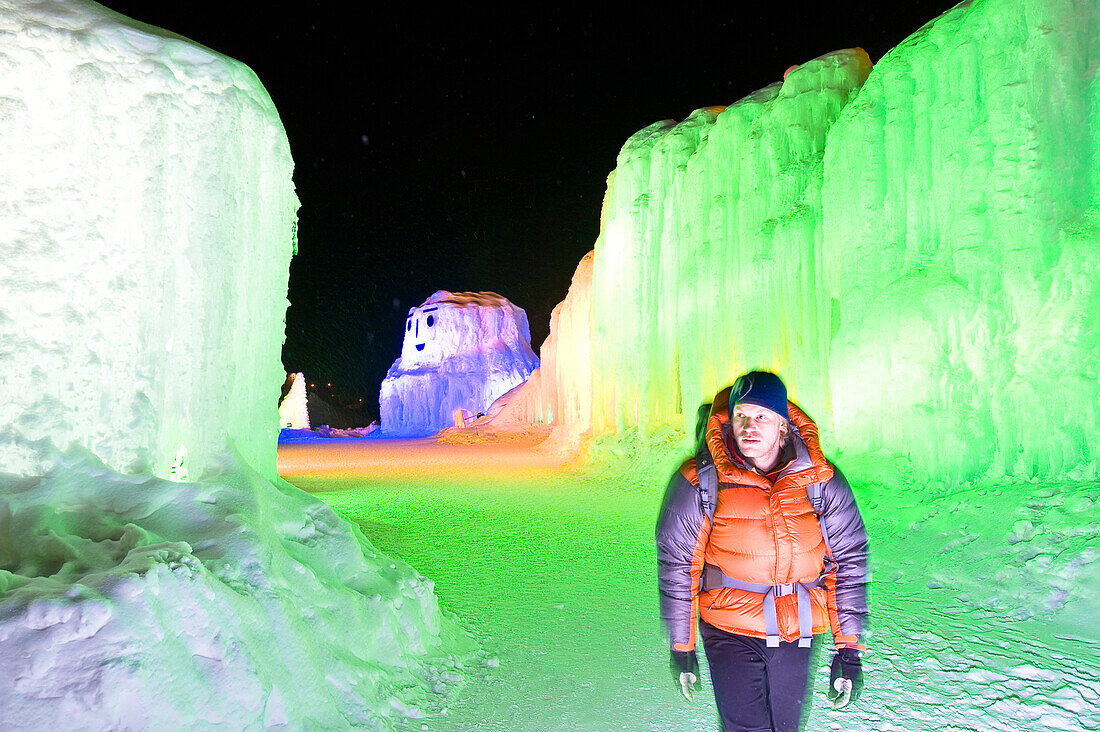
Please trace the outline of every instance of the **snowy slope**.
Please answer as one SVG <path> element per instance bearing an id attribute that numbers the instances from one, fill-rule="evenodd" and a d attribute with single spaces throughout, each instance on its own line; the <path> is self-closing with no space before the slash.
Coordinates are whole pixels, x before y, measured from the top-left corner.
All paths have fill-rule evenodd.
<path id="1" fill-rule="evenodd" d="M 1095 522 L 1100 504 L 1100 484 L 1092 482 L 981 483 L 973 486 L 864 484 L 860 497 L 872 534 L 875 577 L 872 587 L 874 630 L 869 664 L 880 680 L 867 699 L 881 708 L 860 713 L 866 729 L 1089 730 L 1100 728 L 1100 627 L 1096 623 L 1100 607 L 1100 537 Z"/>
<path id="2" fill-rule="evenodd" d="M 0 568 L 0 712 L 5 730 L 172 729 L 337 729 L 352 726 L 385 730 L 442 703 L 444 692 L 460 680 L 453 668 L 471 648 L 451 620 L 440 614 L 431 585 L 401 562 L 377 554 L 373 546 L 323 504 L 286 484 L 277 485 L 229 460 L 225 472 L 198 483 L 173 483 L 147 475 L 123 476 L 112 471 L 87 452 L 75 449 L 58 456 L 52 471 L 32 479 L 0 473 Z"/>

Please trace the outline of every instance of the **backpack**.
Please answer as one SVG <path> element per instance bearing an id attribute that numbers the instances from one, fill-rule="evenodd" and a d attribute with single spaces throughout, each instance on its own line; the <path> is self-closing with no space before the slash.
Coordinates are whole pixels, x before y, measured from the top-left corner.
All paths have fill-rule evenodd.
<path id="1" fill-rule="evenodd" d="M 716 567 L 704 565 L 700 586 L 700 590 L 727 587 L 746 590 L 763 594 L 766 640 L 767 647 L 778 647 L 779 641 L 775 602 L 775 597 L 796 593 L 798 597 L 800 634 L 799 647 L 809 647 L 812 639 L 808 590 L 823 585 L 824 578 L 830 571 L 832 551 L 827 531 L 821 517 L 824 505 L 823 485 L 819 482 L 807 486 L 807 492 L 824 541 L 827 554 L 825 568 L 815 582 L 775 586 L 758 585 L 728 577 Z M 719 484 L 716 465 L 704 439 L 696 453 L 696 468 L 699 481 L 701 506 L 708 520 L 712 523 L 716 507 Z"/>

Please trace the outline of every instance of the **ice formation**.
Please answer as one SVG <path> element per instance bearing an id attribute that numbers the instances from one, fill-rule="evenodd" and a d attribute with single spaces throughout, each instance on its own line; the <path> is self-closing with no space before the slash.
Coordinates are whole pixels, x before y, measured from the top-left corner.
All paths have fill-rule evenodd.
<path id="1" fill-rule="evenodd" d="M 419 307 L 411 308 L 406 322 L 401 354 L 388 371 L 380 389 L 380 409 L 382 429 L 386 435 L 417 436 L 428 435 L 455 424 L 455 412 L 461 408 L 475 415 L 485 413 L 495 399 L 527 379 L 540 363 L 531 348 L 529 326 L 525 312 L 500 295 L 489 292 L 449 292 L 440 290 L 434 293 Z"/>
<path id="2" fill-rule="evenodd" d="M 196 477 L 219 463 L 227 438 L 260 473 L 274 478 L 281 335 L 297 202 L 291 178 L 293 164 L 285 133 L 269 96 L 248 67 L 166 32 L 134 22 L 91 2 L 38 3 L 19 1 L 0 4 L 0 213 L 0 291 L 0 471 L 36 473 L 46 469 L 49 443 L 64 448 L 77 441 L 117 470 L 167 475 L 175 469 Z"/>
<path id="3" fill-rule="evenodd" d="M 310 429 L 310 424 L 307 403 L 307 396 L 304 375 L 299 371 L 298 373 L 288 375 L 291 384 L 288 392 L 279 405 L 279 412 L 280 428 L 285 429 Z"/>
<path id="4" fill-rule="evenodd" d="M 822 196 L 826 288 L 839 297 L 830 310 L 830 383 L 837 431 L 851 450 L 901 452 L 926 471 L 964 477 L 983 474 L 1082 478 L 1100 476 L 1100 238 L 1100 74 L 1100 3 L 1066 0 L 987 0 L 957 7 L 886 55 L 828 135 Z"/>
<path id="5" fill-rule="evenodd" d="M 579 457 L 592 428 L 592 380 L 590 351 L 591 293 L 594 252 L 588 252 L 575 270 L 566 299 L 555 307 L 551 314 L 549 336 L 540 348 L 541 364 L 525 382 L 500 397 L 475 424 L 482 435 L 488 437 L 490 433 L 530 433 L 532 429 L 546 431 L 547 424 L 554 426 L 540 448 L 541 451 Z M 464 435 L 448 434 L 444 439 L 461 441 Z"/>
<path id="6" fill-rule="evenodd" d="M 402 563 L 377 555 L 361 533 L 320 502 L 275 477 L 280 352 L 296 207 L 288 142 L 271 100 L 254 74 L 241 63 L 83 0 L 54 3 L 10 1 L 0 3 L 0 365 L 0 636 L 0 708 L 4 729 L 391 728 L 446 687 L 462 637 L 437 607 L 431 584 Z"/>
<path id="7" fill-rule="evenodd" d="M 591 371 L 586 368 L 576 368 L 575 364 L 586 365 L 590 363 L 590 351 L 591 293 L 594 252 L 589 252 L 580 262 L 574 273 L 566 299 L 555 307 L 551 313 L 550 334 L 540 349 L 541 363 L 539 384 L 541 397 L 538 421 L 556 422 L 573 427 L 578 432 L 588 431 L 591 427 L 592 404 L 589 396 L 592 392 Z"/>
<path id="8" fill-rule="evenodd" d="M 779 82 L 727 107 L 700 110 L 681 123 L 657 122 L 626 142 L 609 183 L 601 234 L 595 246 L 590 301 L 571 295 L 563 304 L 576 312 L 550 339 L 564 344 L 574 329 L 591 332 L 589 359 L 554 357 L 558 369 L 574 369 L 570 389 L 590 382 L 591 428 L 598 434 L 636 427 L 644 434 L 672 425 L 690 434 L 698 406 L 739 373 L 756 366 L 777 370 L 839 448 L 906 459 L 918 474 L 968 479 L 983 475 L 1094 477 L 1100 472 L 1100 454 L 1094 444 L 1100 406 L 1100 232 L 1097 228 L 1100 144 L 1100 5 L 1069 0 L 977 0 L 962 4 L 921 29 L 872 67 L 862 50 L 840 51 L 800 65 Z M 559 375 L 542 381 L 550 405 L 572 397 Z M 558 408 L 555 423 L 586 428 L 584 410 Z"/>

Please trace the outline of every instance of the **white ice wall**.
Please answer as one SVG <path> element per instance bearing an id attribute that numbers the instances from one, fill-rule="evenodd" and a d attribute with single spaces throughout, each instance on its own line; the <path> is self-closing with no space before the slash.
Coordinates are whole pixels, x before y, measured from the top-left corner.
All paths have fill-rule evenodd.
<path id="1" fill-rule="evenodd" d="M 41 3 L 5 0 L 0 9 L 0 374 L 0 472 L 40 473 L 48 444 L 81 443 L 114 468 L 130 472 L 149 469 L 164 477 L 184 455 L 183 473 L 194 477 L 218 462 L 228 440 L 264 475 L 274 476 L 278 391 L 284 377 L 279 359 L 297 200 L 291 183 L 292 162 L 286 136 L 274 107 L 256 76 L 244 65 L 161 30 L 136 23 L 89 1 Z"/>

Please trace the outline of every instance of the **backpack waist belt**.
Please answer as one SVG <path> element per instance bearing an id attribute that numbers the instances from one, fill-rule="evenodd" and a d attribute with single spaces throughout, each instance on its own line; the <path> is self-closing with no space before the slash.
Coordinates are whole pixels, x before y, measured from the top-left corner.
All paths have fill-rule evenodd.
<path id="1" fill-rule="evenodd" d="M 748 582 L 732 578 L 726 575 L 717 567 L 705 563 L 703 568 L 700 586 L 702 592 L 725 587 L 763 594 L 763 606 L 767 647 L 778 647 L 780 642 L 775 598 L 793 594 L 797 594 L 797 603 L 800 637 L 798 643 L 799 647 L 809 647 L 812 640 L 812 605 L 808 590 L 824 586 L 824 574 L 808 584 L 796 582 L 777 585 L 770 585 Z"/>

